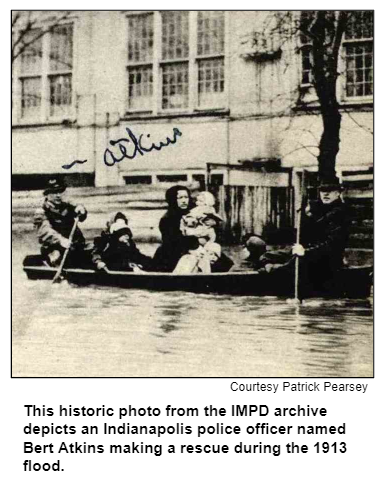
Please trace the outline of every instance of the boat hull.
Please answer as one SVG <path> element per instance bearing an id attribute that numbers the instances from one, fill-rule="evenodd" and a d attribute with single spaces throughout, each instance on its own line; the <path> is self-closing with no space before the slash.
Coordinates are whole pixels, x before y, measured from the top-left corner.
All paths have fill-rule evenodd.
<path id="1" fill-rule="evenodd" d="M 162 291 L 183 291 L 197 293 L 210 293 L 252 296 L 273 296 L 292 297 L 294 293 L 294 278 L 292 270 L 283 268 L 268 274 L 251 271 L 221 273 L 180 275 L 169 273 L 148 272 L 144 273 L 122 272 L 99 273 L 92 270 L 82 269 L 65 269 L 64 274 L 67 281 L 80 286 L 96 285 L 101 286 Z M 302 284 L 302 297 L 333 297 L 362 298 L 370 296 L 372 281 L 372 267 L 356 267 L 341 270 L 332 290 L 320 291 L 312 290 L 308 284 Z M 34 264 L 26 259 L 24 263 L 24 270 L 30 280 L 53 280 L 57 269 L 42 265 Z"/>

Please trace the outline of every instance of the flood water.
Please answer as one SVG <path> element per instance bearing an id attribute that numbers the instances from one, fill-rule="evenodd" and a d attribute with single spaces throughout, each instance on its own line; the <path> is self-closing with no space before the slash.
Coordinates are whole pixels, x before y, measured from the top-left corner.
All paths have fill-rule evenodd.
<path id="1" fill-rule="evenodd" d="M 78 287 L 63 283 L 52 286 L 49 281 L 28 281 L 22 269 L 22 260 L 26 254 L 39 252 L 34 235 L 15 235 L 13 236 L 12 321 L 12 358 L 13 376 L 58 377 L 367 377 L 373 376 L 373 317 L 372 300 L 307 300 L 301 306 L 292 305 L 285 300 L 272 297 L 240 297 L 205 295 L 177 292 L 157 292 L 97 287 Z M 152 253 L 157 245 L 138 244 L 143 253 Z"/>

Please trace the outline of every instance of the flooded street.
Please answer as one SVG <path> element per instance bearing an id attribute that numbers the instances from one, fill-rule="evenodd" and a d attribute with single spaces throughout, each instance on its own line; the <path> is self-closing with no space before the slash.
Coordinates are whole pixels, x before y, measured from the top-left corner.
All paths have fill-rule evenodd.
<path id="1" fill-rule="evenodd" d="M 22 260 L 26 254 L 38 252 L 34 235 L 13 235 L 13 315 L 12 320 L 13 342 L 13 376 L 68 377 L 307 377 L 370 377 L 373 373 L 373 319 L 372 300 L 320 300 L 310 299 L 299 306 L 289 304 L 285 299 L 272 298 L 219 296 L 177 292 L 157 292 L 97 287 L 76 287 L 66 283 L 51 285 L 49 281 L 28 281 L 22 269 Z M 156 248 L 154 244 L 138 244 L 142 252 L 151 254 Z"/>

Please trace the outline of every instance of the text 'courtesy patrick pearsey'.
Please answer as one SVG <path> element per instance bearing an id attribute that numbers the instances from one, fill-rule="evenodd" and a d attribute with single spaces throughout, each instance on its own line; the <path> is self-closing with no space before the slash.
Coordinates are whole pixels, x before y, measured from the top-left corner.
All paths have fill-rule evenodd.
<path id="1" fill-rule="evenodd" d="M 285 392 L 356 392 L 365 394 L 368 388 L 368 384 L 362 383 L 353 383 L 339 382 L 337 383 L 328 381 L 322 382 L 313 381 L 311 382 L 294 382 L 286 381 L 274 383 L 256 382 L 250 382 L 232 381 L 230 384 L 230 390 L 234 392 L 269 392 L 276 393 L 280 391 Z"/>

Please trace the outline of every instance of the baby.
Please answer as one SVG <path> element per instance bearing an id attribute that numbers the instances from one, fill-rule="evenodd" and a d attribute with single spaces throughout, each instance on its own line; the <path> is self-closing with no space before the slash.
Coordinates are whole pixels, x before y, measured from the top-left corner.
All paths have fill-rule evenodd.
<path id="1" fill-rule="evenodd" d="M 201 192 L 198 196 L 196 202 L 196 207 L 191 210 L 187 215 L 182 217 L 180 228 L 183 235 L 188 236 L 194 236 L 198 238 L 200 244 L 204 245 L 209 242 L 215 242 L 216 238 L 215 228 L 222 219 L 216 212 L 214 208 L 215 200 L 214 196 L 208 192 Z"/>

